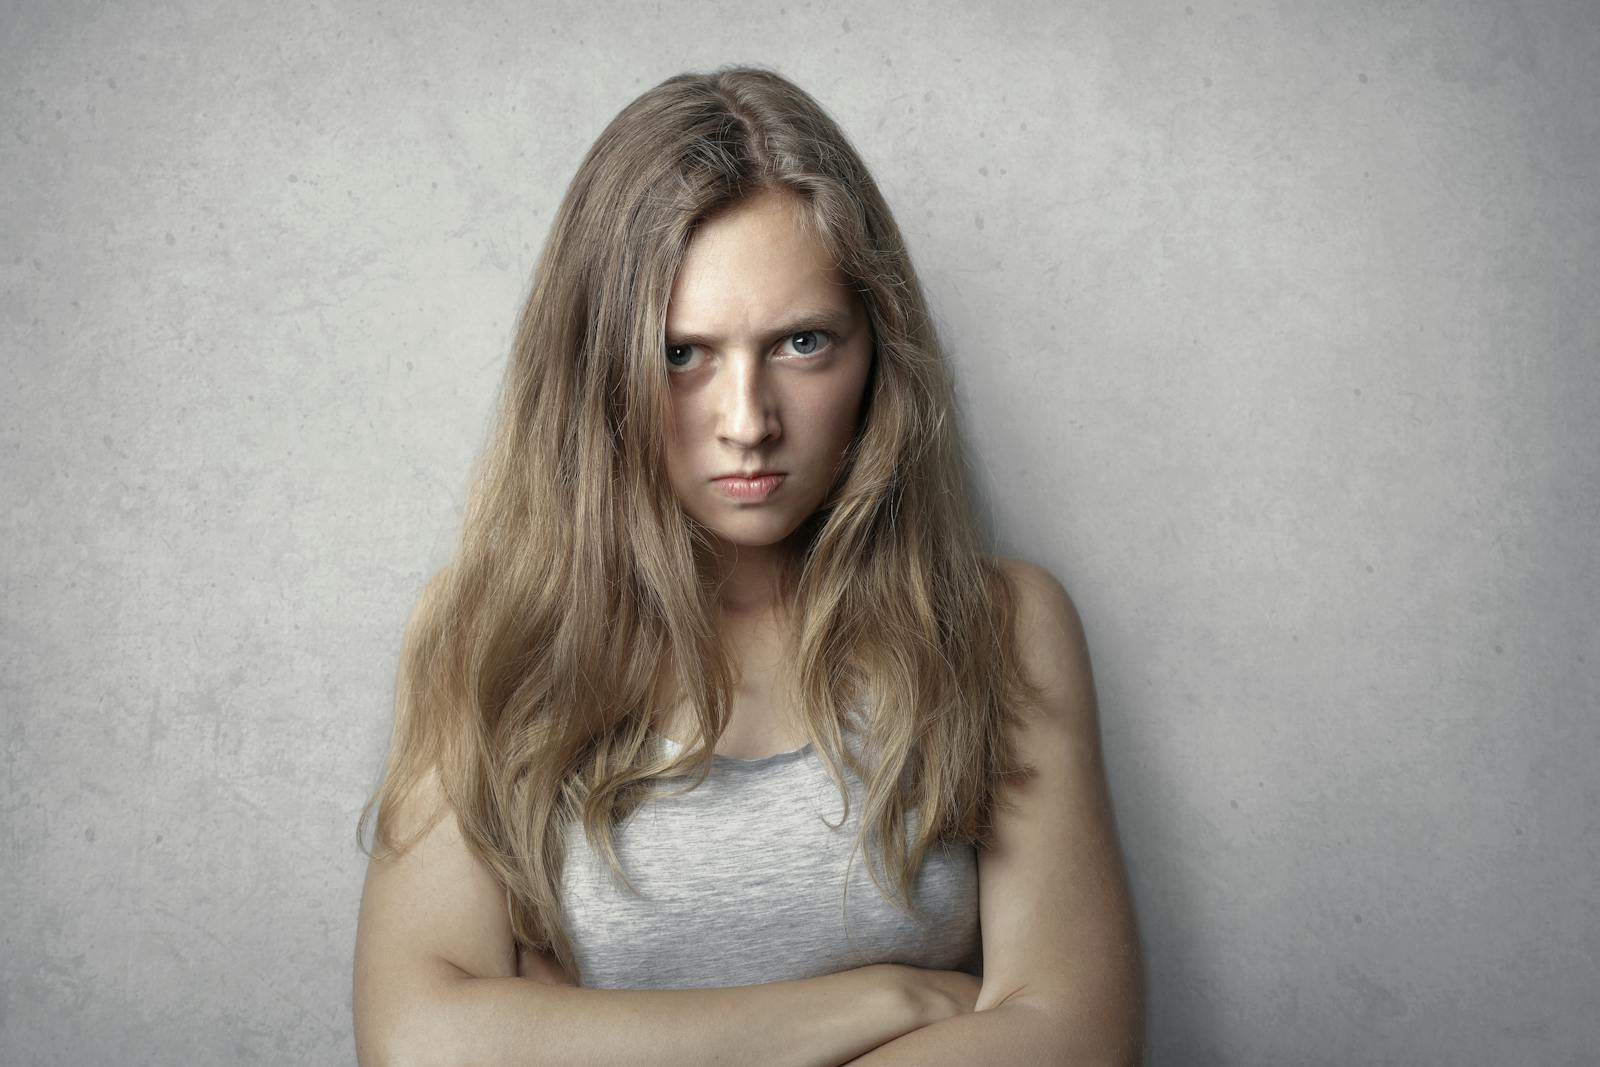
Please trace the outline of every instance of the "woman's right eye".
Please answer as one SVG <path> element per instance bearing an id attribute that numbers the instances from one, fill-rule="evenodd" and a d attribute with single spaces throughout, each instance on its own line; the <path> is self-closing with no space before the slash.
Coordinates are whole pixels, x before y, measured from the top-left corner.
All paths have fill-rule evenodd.
<path id="1" fill-rule="evenodd" d="M 687 363 L 692 357 L 694 345 L 667 345 L 666 354 L 669 369 L 676 371 L 687 369 Z"/>

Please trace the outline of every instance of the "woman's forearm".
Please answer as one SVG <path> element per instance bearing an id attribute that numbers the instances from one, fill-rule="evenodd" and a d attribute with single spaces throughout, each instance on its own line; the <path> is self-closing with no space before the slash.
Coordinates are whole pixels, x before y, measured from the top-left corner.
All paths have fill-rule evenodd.
<path id="1" fill-rule="evenodd" d="M 686 1065 L 763 1063 L 787 1067 L 836 1067 L 926 1023 L 916 1002 L 887 968 L 873 966 L 812 978 L 738 987 L 671 990 L 612 990 L 556 985 L 519 977 L 493 978 L 460 977 L 441 982 L 419 1004 L 410 1024 L 396 1029 L 383 1060 L 387 1064 L 500 1064 L 530 1067 L 547 1064 Z"/>
<path id="2" fill-rule="evenodd" d="M 1028 1003 L 1012 1001 L 984 1010 L 961 1014 L 918 1028 L 869 1051 L 849 1062 L 865 1067 L 936 1067 L 947 1064 L 983 1063 L 995 1067 L 1006 1065 L 1101 1063 L 1100 1059 L 1080 1059 L 1069 1052 L 1060 1025 L 1046 1011 Z"/>

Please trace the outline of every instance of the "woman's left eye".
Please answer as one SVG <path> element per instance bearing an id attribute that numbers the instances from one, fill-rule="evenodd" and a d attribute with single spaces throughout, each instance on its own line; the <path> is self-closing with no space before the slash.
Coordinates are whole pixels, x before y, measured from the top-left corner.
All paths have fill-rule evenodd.
<path id="1" fill-rule="evenodd" d="M 788 336 L 786 344 L 801 340 L 803 346 L 795 348 L 799 355 L 808 356 L 814 355 L 820 350 L 826 350 L 820 347 L 825 339 L 828 346 L 831 346 L 833 339 L 831 334 L 822 330 L 802 330 Z M 807 344 L 811 347 L 802 347 Z"/>

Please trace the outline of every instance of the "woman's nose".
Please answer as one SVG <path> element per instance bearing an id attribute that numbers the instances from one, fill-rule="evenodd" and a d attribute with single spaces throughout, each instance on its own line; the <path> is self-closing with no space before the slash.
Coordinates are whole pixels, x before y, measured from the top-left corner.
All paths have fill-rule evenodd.
<path id="1" fill-rule="evenodd" d="M 727 443 L 745 448 L 752 448 L 771 438 L 777 437 L 779 432 L 777 412 L 769 381 L 761 368 L 737 361 L 730 363 L 720 385 L 719 437 Z"/>

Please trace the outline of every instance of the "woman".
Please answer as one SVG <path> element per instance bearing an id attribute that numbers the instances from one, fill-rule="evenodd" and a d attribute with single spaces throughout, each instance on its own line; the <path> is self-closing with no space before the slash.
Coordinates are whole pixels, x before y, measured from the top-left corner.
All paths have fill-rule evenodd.
<path id="1" fill-rule="evenodd" d="M 537 269 L 455 557 L 424 591 L 406 632 L 389 766 L 357 829 L 380 807 L 357 934 L 356 1038 L 362 1061 L 743 1063 L 1136 1062 L 1142 1011 L 1137 941 L 1105 788 L 1086 645 L 1070 598 L 1043 568 L 986 556 L 970 505 L 948 371 L 901 236 L 872 179 L 836 124 L 800 89 L 765 69 L 738 68 L 670 78 L 630 103 L 597 139 L 566 193 Z"/>

